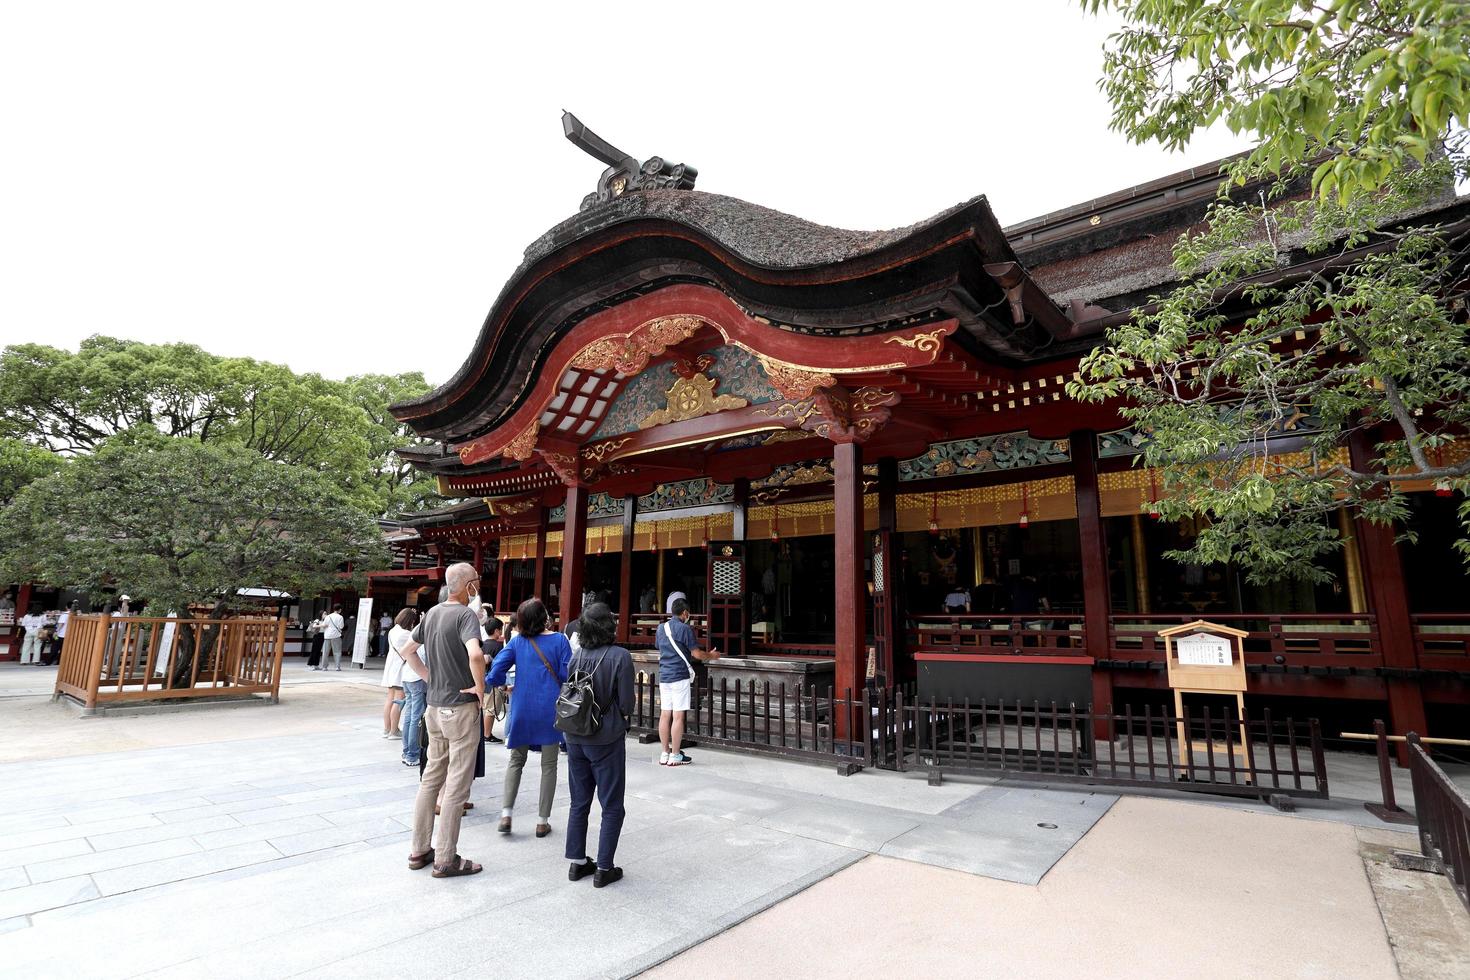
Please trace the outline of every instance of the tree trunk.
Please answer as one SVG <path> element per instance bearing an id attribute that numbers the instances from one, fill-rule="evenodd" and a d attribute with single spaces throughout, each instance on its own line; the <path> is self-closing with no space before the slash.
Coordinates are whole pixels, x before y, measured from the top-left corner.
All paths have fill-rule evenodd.
<path id="1" fill-rule="evenodd" d="M 189 686 L 196 657 L 202 662 L 208 658 L 219 639 L 220 628 L 217 624 L 203 628 L 202 632 L 186 626 L 180 645 L 180 654 L 177 659 L 172 677 L 172 687 L 176 689 Z M 225 599 L 220 599 L 211 612 L 209 618 L 215 620 L 221 619 L 227 609 Z M 186 621 L 195 619 L 191 611 L 186 607 L 179 617 Z M 195 640 L 196 634 L 200 639 L 196 650 Z"/>

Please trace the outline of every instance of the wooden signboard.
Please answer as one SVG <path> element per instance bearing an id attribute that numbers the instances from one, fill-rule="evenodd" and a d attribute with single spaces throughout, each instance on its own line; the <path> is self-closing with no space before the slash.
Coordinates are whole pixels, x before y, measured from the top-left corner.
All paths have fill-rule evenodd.
<path id="1" fill-rule="evenodd" d="M 1241 736 L 1235 754 L 1243 755 L 1247 737 L 1243 696 L 1247 686 L 1242 642 L 1247 632 L 1201 619 L 1157 633 L 1165 642 L 1169 685 L 1173 690 L 1178 739 L 1181 749 L 1187 745 L 1194 749 L 1185 729 L 1182 694 L 1234 694 Z"/>

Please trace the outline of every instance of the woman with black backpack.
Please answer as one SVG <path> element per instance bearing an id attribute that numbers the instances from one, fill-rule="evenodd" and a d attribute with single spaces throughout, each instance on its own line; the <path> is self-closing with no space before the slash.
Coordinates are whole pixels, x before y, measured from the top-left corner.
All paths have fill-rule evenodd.
<path id="1" fill-rule="evenodd" d="M 580 649 L 567 668 L 571 681 L 586 680 L 601 724 L 589 734 L 580 734 L 559 723 L 568 746 L 570 804 L 565 855 L 571 862 L 568 879 L 576 881 L 591 874 L 598 889 L 621 879 L 623 871 L 613 863 L 624 817 L 624 797 L 626 762 L 625 738 L 634 698 L 634 665 L 628 650 L 614 644 L 617 622 L 606 603 L 595 603 L 583 610 L 578 635 Z M 594 788 L 601 807 L 601 825 L 596 863 L 587 858 L 586 841 Z"/>

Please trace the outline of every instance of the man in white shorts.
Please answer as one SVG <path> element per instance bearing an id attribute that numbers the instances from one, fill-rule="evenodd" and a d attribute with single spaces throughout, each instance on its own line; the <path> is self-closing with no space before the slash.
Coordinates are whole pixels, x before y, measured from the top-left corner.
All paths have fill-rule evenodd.
<path id="1" fill-rule="evenodd" d="M 710 661 L 721 656 L 717 650 L 704 651 L 688 622 L 690 615 L 687 599 L 677 597 L 669 605 L 670 618 L 659 628 L 657 642 L 660 657 L 659 684 L 661 712 L 659 726 L 661 742 L 660 765 L 676 766 L 688 764 L 691 760 L 681 750 L 685 724 L 685 713 L 690 708 L 693 671 L 693 660 Z"/>

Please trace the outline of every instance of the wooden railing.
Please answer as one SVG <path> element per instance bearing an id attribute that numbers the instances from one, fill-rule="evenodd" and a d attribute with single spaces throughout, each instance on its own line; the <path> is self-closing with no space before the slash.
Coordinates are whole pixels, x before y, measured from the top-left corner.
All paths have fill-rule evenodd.
<path id="1" fill-rule="evenodd" d="M 1085 650 L 1085 626 L 1082 616 L 1047 612 L 1021 615 L 930 615 L 915 617 L 915 624 L 910 633 L 910 648 L 920 651 L 980 654 L 1038 656 L 1078 656 Z"/>
<path id="2" fill-rule="evenodd" d="M 1427 670 L 1448 670 L 1462 672 L 1470 671 L 1470 614 L 1417 614 L 1412 617 L 1416 650 L 1419 666 Z"/>
<path id="3" fill-rule="evenodd" d="M 632 613 L 630 617 L 628 637 L 630 645 L 636 647 L 652 647 L 656 645 L 656 633 L 668 616 L 649 613 Z M 697 637 L 703 641 L 707 636 L 707 615 L 691 613 L 689 624 L 694 630 Z"/>
<path id="4" fill-rule="evenodd" d="M 1415 813 L 1417 817 L 1422 853 L 1450 882 L 1454 891 L 1466 908 L 1470 911 L 1470 799 L 1425 752 L 1416 734 L 1409 733 L 1408 740 Z"/>
<path id="5" fill-rule="evenodd" d="M 1246 664 L 1272 664 L 1299 667 L 1340 667 L 1375 668 L 1384 665 L 1373 614 L 1271 614 L 1247 613 L 1239 614 L 1116 614 L 1110 617 L 1111 647 L 1116 657 L 1164 661 L 1165 647 L 1157 632 L 1202 618 L 1248 632 L 1243 641 Z"/>
<path id="6" fill-rule="evenodd" d="M 88 615 L 71 618 L 63 648 L 53 696 L 69 695 L 82 703 L 90 714 L 101 704 L 143 701 L 266 694 L 278 701 L 281 657 L 284 649 L 285 620 L 259 618 L 187 619 L 172 617 L 111 617 Z"/>

